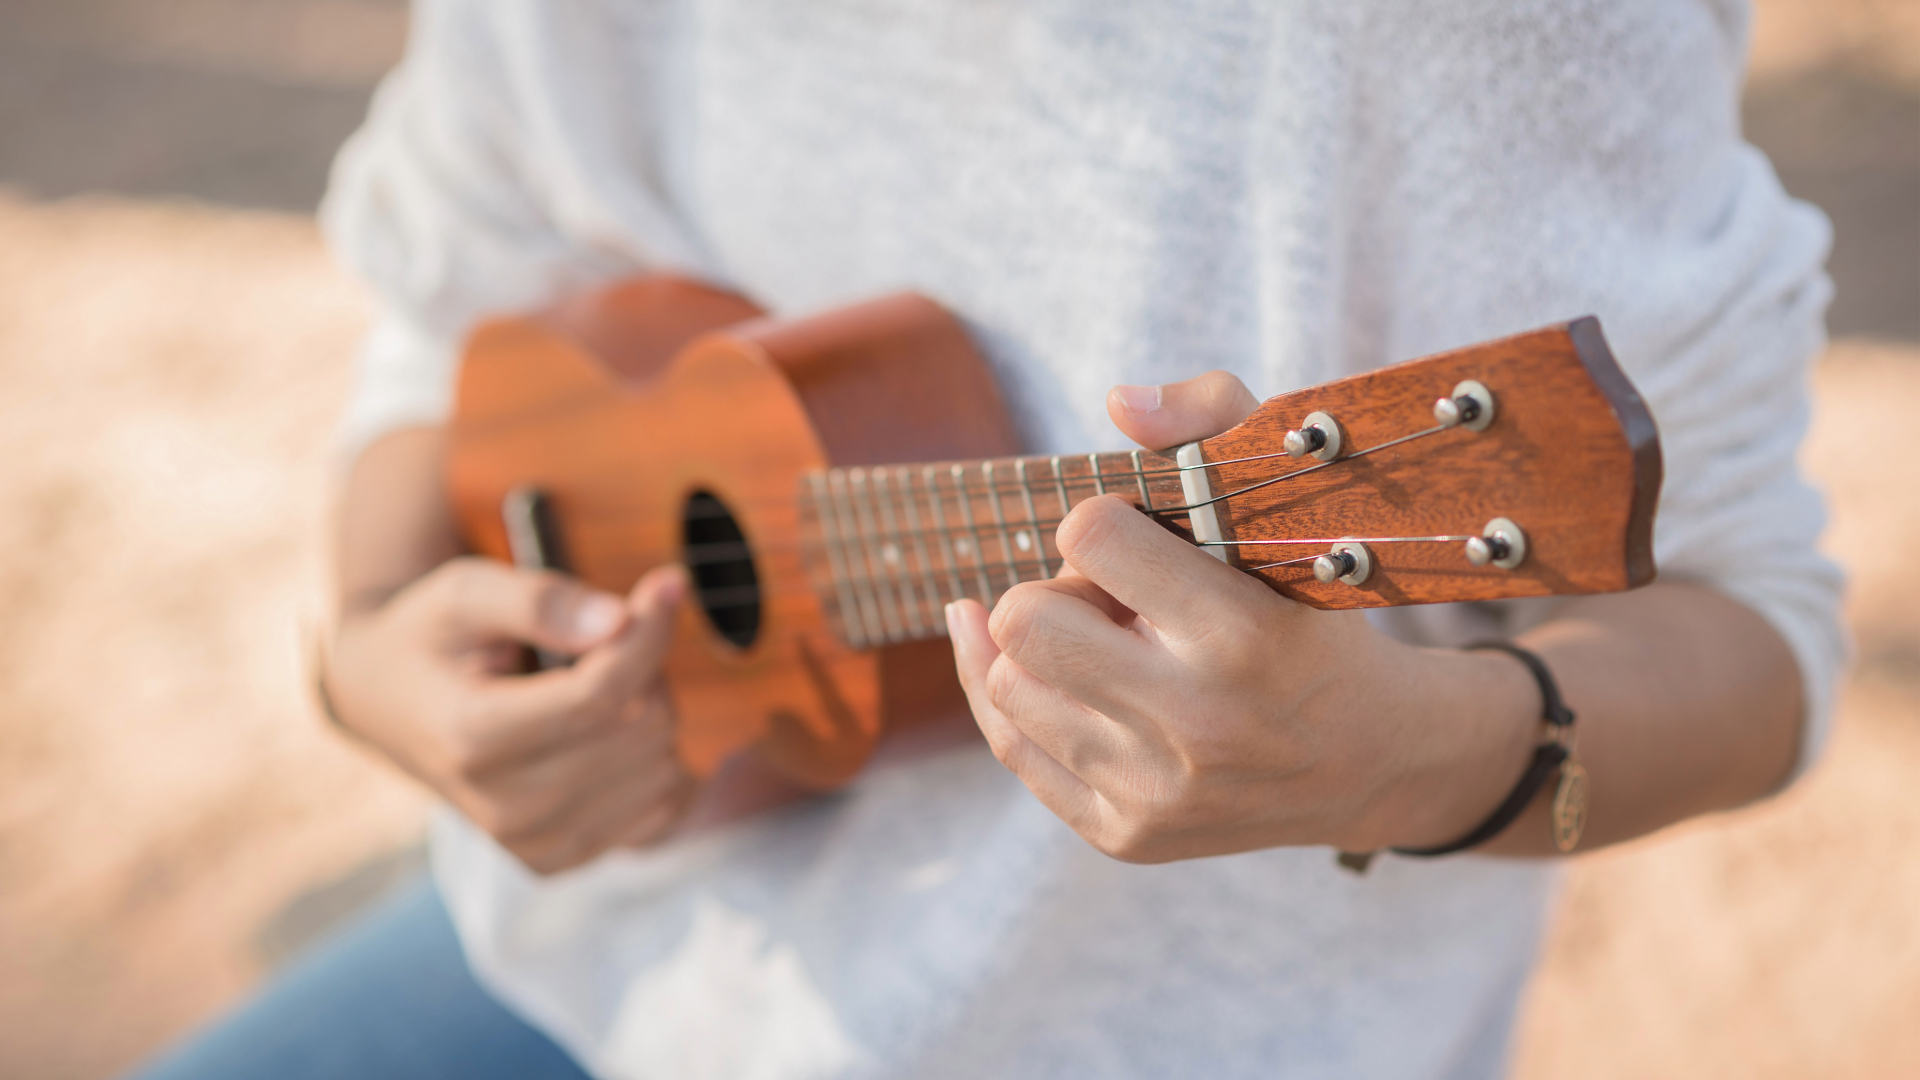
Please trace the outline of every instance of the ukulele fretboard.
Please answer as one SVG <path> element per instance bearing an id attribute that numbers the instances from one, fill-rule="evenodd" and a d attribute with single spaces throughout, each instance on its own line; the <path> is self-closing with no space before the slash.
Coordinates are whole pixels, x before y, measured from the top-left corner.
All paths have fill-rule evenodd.
<path id="1" fill-rule="evenodd" d="M 834 468 L 807 475 L 800 494 L 806 543 L 818 557 L 808 558 L 814 587 L 836 628 L 856 649 L 946 635 L 943 605 L 962 598 L 975 599 L 990 607 L 1015 584 L 1056 577 L 1063 565 L 1054 535 L 1072 506 L 1096 495 L 1117 495 L 1150 512 L 1185 508 L 1179 468 L 1171 458 L 1144 451 L 1118 453 L 1021 457 L 920 465 Z"/>

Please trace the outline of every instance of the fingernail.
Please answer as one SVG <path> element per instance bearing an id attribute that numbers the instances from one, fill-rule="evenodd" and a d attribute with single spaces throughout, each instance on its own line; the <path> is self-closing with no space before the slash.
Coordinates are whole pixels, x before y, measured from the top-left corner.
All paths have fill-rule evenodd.
<path id="1" fill-rule="evenodd" d="M 1162 387 L 1158 385 L 1145 386 L 1129 385 L 1119 385 L 1115 389 L 1124 408 L 1131 414 L 1142 414 L 1159 410 L 1163 405 Z"/>
<path id="2" fill-rule="evenodd" d="M 603 594 L 592 594 L 578 604 L 572 613 L 571 620 L 572 635 L 577 639 L 590 640 L 601 638 L 616 628 L 624 616 L 624 606 L 617 600 Z"/>

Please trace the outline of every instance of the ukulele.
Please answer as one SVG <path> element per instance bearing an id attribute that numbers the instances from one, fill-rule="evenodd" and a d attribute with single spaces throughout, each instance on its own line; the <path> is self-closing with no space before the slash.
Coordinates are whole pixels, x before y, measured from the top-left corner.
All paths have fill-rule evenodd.
<path id="1" fill-rule="evenodd" d="M 901 294 L 797 319 L 769 319 L 741 297 L 675 277 L 636 278 L 538 313 L 486 322 L 467 341 L 449 435 L 447 471 L 455 515 L 471 549 L 519 564 L 565 570 L 600 588 L 623 593 L 648 569 L 677 560 L 693 579 L 665 668 L 679 719 L 677 753 L 701 777 L 748 747 L 801 786 L 827 790 L 853 777 L 886 730 L 963 706 L 945 635 L 944 604 L 966 596 L 990 606 L 1017 583 L 1050 578 L 1062 568 L 1053 531 L 1075 503 L 1100 496 L 1123 498 L 1176 534 L 1291 599 L 1319 608 L 1350 608 L 1619 591 L 1654 579 L 1651 531 L 1662 468 L 1656 426 L 1590 317 L 1272 397 L 1229 432 L 1165 451 L 1018 456 L 1016 435 L 990 371 L 955 318 L 927 298 Z"/>

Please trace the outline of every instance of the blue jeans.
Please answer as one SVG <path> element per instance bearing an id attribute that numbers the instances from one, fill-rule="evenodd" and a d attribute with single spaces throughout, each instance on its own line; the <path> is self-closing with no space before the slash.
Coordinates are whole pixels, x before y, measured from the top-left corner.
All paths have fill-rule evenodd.
<path id="1" fill-rule="evenodd" d="M 288 968 L 236 1011 L 143 1067 L 131 1080 L 340 1080 L 587 1080 L 587 1075 L 557 1045 L 504 1009 L 471 976 L 443 903 L 432 885 L 424 883 L 383 904 Z"/>

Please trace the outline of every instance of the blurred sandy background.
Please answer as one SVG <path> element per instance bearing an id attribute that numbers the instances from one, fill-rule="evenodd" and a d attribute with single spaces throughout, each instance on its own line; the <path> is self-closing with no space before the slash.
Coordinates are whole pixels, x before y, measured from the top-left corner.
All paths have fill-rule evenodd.
<path id="1" fill-rule="evenodd" d="M 320 610 L 327 432 L 366 305 L 322 253 L 310 216 L 329 159 L 405 39 L 400 0 L 0 0 L 0 870 L 0 1076 L 103 1078 L 220 1007 L 333 925 L 418 869 L 424 799 L 326 731 L 303 693 L 301 624 Z M 1835 498 L 1830 544 L 1856 575 L 1851 610 L 1861 649 L 1829 758 L 1785 798 L 1579 861 L 1522 1026 L 1519 1077 L 1882 1077 L 1920 1073 L 1920 571 L 1902 558 L 1920 550 L 1920 0 L 1762 0 L 1746 123 L 1795 193 L 1821 203 L 1836 220 L 1834 347 L 1818 371 L 1819 415 L 1808 463 Z"/>

